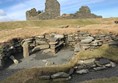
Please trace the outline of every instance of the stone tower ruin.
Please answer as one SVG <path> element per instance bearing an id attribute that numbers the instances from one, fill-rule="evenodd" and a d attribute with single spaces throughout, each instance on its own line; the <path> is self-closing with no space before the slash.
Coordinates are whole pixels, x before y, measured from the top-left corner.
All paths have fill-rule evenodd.
<path id="1" fill-rule="evenodd" d="M 56 0 L 46 0 L 45 7 L 45 11 L 40 13 L 38 11 L 37 12 L 35 8 L 32 9 L 26 12 L 26 19 L 29 20 L 41 20 L 50 19 L 54 19 L 59 16 L 60 16 L 60 5 L 58 1 Z"/>
<path id="2" fill-rule="evenodd" d="M 60 5 L 58 1 L 56 0 L 46 0 L 45 7 L 46 5 L 45 10 L 45 12 L 49 14 L 50 17 L 48 18 L 54 18 L 60 16 Z"/>
<path id="3" fill-rule="evenodd" d="M 55 18 L 58 19 L 76 19 L 91 18 L 102 18 L 102 16 L 99 16 L 92 13 L 91 12 L 90 8 L 88 6 L 84 6 L 80 7 L 79 11 L 75 12 L 77 13 L 71 14 L 62 14 L 64 15 L 60 16 L 60 3 L 56 0 L 46 0 L 45 7 L 45 8 L 44 12 L 38 11 L 34 8 L 26 12 L 26 19 L 29 20 L 42 20 L 55 19 Z"/>

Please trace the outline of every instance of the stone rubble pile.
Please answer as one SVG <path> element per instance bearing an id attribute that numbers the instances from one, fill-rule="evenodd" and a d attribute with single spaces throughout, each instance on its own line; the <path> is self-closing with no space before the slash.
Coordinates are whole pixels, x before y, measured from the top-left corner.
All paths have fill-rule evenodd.
<path id="1" fill-rule="evenodd" d="M 64 72 L 59 72 L 52 74 L 47 75 L 43 75 L 39 76 L 40 79 L 47 80 L 59 80 L 57 79 L 62 80 L 70 80 L 72 78 L 73 74 L 76 74 L 81 75 L 86 74 L 90 72 L 103 70 L 117 66 L 116 65 L 116 64 L 110 60 L 105 58 L 95 58 L 97 59 L 93 58 L 91 59 L 83 60 L 79 60 L 76 66 L 70 69 L 68 70 L 70 71 Z"/>
<path id="2" fill-rule="evenodd" d="M 93 59 L 81 60 L 79 60 L 77 66 L 75 66 L 76 72 L 76 73 L 80 74 L 84 74 L 89 72 L 90 71 L 96 71 L 105 69 L 113 67 L 117 66 L 116 65 L 114 62 L 108 59 L 104 58 L 97 58 L 95 59 L 94 57 Z"/>

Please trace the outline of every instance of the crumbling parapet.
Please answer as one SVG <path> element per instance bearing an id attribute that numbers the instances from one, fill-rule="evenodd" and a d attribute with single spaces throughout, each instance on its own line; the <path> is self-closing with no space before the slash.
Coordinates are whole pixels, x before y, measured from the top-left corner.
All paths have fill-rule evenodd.
<path id="1" fill-rule="evenodd" d="M 38 14 L 37 10 L 34 8 L 33 9 L 26 11 L 26 19 L 29 20 L 31 20 L 29 19 L 38 15 Z"/>
<path id="2" fill-rule="evenodd" d="M 91 12 L 90 8 L 87 6 L 83 6 L 78 10 L 80 11 L 77 11 L 74 15 L 75 18 L 102 18 L 102 16 L 98 16 L 92 13 Z"/>

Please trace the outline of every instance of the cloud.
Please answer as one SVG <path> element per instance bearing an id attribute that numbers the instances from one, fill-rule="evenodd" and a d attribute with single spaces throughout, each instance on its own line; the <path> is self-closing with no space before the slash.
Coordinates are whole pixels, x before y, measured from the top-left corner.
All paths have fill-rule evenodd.
<path id="1" fill-rule="evenodd" d="M 36 8 L 38 10 L 44 10 L 45 7 L 44 2 L 46 1 L 42 0 L 26 0 L 28 1 L 18 3 L 12 6 L 10 6 L 10 7 L 5 9 L 7 13 L 7 16 L 5 16 L 10 18 L 7 18 L 11 20 L 12 17 L 12 20 L 25 20 L 26 18 L 25 13 L 26 11 L 31 9 L 32 8 Z"/>
<path id="2" fill-rule="evenodd" d="M 4 10 L 0 9 L 0 16 L 6 16 L 6 12 Z"/>
<path id="3" fill-rule="evenodd" d="M 4 21 L 8 20 L 6 21 L 13 20 L 24 20 L 26 19 L 25 16 L 26 18 L 25 13 L 26 11 L 31 9 L 32 8 L 36 8 L 38 10 L 44 10 L 45 6 L 45 0 L 18 0 L 14 1 L 16 0 L 5 0 L 3 1 L 0 1 L 0 3 L 4 4 L 2 3 L 4 2 L 5 4 L 5 1 L 7 2 L 6 3 L 14 2 L 15 1 L 15 4 L 11 6 L 7 7 L 3 8 L 5 9 L 0 9 L 0 20 Z M 82 5 L 86 5 L 91 6 L 89 7 L 93 9 L 96 14 L 98 14 L 102 15 L 103 14 L 101 14 L 99 14 L 105 10 L 103 9 L 101 10 L 101 7 L 100 10 L 102 11 L 95 11 L 94 8 L 95 10 L 95 6 L 99 4 L 99 6 L 105 2 L 109 2 L 105 0 L 71 0 L 73 1 L 67 0 L 57 0 L 60 2 L 61 6 L 61 12 L 64 13 L 75 13 Z M 106 12 L 104 12 L 103 15 L 106 15 L 105 14 Z M 110 2 L 109 4 L 111 4 Z M 96 9 L 98 10 L 98 8 Z M 108 10 L 107 12 L 109 12 Z"/>
<path id="4" fill-rule="evenodd" d="M 66 1 L 59 0 L 61 4 L 62 10 L 61 8 L 62 12 L 67 13 L 71 13 L 75 12 L 83 5 L 91 5 L 103 2 L 104 1 L 106 0 L 75 0 L 70 2 L 69 0 L 64 0 Z"/>
<path id="5" fill-rule="evenodd" d="M 15 20 L 7 16 L 3 16 L 1 17 L 0 18 L 0 22 L 12 21 L 13 21 Z"/>

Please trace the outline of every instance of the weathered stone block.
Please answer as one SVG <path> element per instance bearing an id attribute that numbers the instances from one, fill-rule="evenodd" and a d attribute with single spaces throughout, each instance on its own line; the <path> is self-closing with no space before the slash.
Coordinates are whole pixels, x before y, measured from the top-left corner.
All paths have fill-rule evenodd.
<path id="1" fill-rule="evenodd" d="M 59 72 L 57 73 L 56 73 L 52 75 L 51 76 L 52 79 L 59 78 L 68 78 L 69 76 L 70 75 L 64 72 Z"/>
<path id="2" fill-rule="evenodd" d="M 78 52 L 82 50 L 81 47 L 82 46 L 78 43 L 75 45 L 74 52 Z"/>
<path id="3" fill-rule="evenodd" d="M 90 43 L 95 39 L 92 37 L 88 37 L 83 40 L 81 40 L 81 43 L 85 43 L 86 44 Z"/>
<path id="4" fill-rule="evenodd" d="M 48 49 L 49 47 L 49 45 L 47 44 L 43 45 L 39 45 L 39 46 L 41 50 L 44 49 Z"/>
<path id="5" fill-rule="evenodd" d="M 90 71 L 87 69 L 80 69 L 82 70 L 77 70 L 76 73 L 79 74 L 86 74 Z"/>
<path id="6" fill-rule="evenodd" d="M 90 64 L 95 62 L 95 59 L 93 57 L 92 59 L 80 60 L 79 59 L 78 64 Z"/>
<path id="7" fill-rule="evenodd" d="M 102 70 L 107 68 L 104 66 L 99 67 L 93 68 L 93 69 L 97 71 Z"/>
<path id="8" fill-rule="evenodd" d="M 106 64 L 109 64 L 111 61 L 110 60 L 105 58 L 102 58 L 94 62 L 99 66 L 102 66 Z"/>

